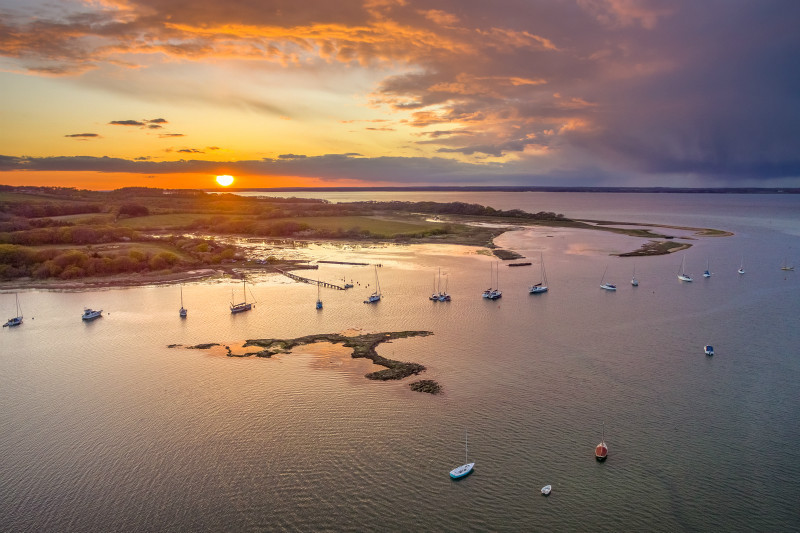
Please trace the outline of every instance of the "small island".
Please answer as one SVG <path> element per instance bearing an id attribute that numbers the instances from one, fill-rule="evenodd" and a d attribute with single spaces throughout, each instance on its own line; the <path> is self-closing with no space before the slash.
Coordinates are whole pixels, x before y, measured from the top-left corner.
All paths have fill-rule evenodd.
<path id="1" fill-rule="evenodd" d="M 252 356 L 269 358 L 276 354 L 289 353 L 294 347 L 321 342 L 339 344 L 352 349 L 351 358 L 368 358 L 375 364 L 386 367 L 384 370 L 368 373 L 364 377 L 374 380 L 399 380 L 412 375 L 418 375 L 426 369 L 421 363 L 403 362 L 383 357 L 376 352 L 376 348 L 379 344 L 400 338 L 433 335 L 431 331 L 412 330 L 408 331 L 371 333 L 352 336 L 334 333 L 309 335 L 292 339 L 249 339 L 240 348 L 257 347 L 261 350 L 236 353 L 229 346 L 225 346 L 228 357 L 248 357 Z M 433 380 L 421 380 L 410 384 L 410 388 L 415 391 L 437 394 L 441 393 L 441 386 Z M 187 349 L 208 349 L 221 345 L 217 343 L 204 343 L 185 347 Z M 170 344 L 168 348 L 184 347 L 180 344 Z"/>

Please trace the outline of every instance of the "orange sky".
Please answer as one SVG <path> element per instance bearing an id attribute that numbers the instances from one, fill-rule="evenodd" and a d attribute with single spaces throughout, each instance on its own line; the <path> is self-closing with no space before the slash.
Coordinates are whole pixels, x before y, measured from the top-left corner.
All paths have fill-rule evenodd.
<path id="1" fill-rule="evenodd" d="M 722 9 L 716 3 L 685 0 L 537 0 L 495 3 L 406 0 L 307 0 L 301 4 L 284 0 L 194 0 L 189 10 L 183 0 L 5 0 L 0 8 L 0 83 L 5 97 L 0 102 L 0 184 L 61 185 L 103 189 L 127 186 L 180 187 L 213 186 L 216 173 L 236 175 L 236 186 L 501 185 L 798 186 L 799 106 L 791 77 L 800 43 L 794 22 L 800 19 L 800 2 L 775 0 L 767 10 L 759 2 L 743 2 L 736 10 Z"/>

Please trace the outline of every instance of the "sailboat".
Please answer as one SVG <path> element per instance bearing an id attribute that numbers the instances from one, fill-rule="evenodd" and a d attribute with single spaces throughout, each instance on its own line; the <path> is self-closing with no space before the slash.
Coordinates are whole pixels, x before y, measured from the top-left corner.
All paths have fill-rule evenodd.
<path id="1" fill-rule="evenodd" d="M 252 309 L 252 303 L 248 303 L 246 300 L 246 279 L 243 278 L 243 294 L 244 298 L 243 302 L 234 304 L 231 300 L 230 306 L 230 310 L 232 314 L 248 311 Z M 232 292 L 232 301 L 233 299 L 233 290 Z"/>
<path id="2" fill-rule="evenodd" d="M 635 267 L 635 263 L 634 263 L 632 276 L 631 283 L 632 286 L 637 287 L 639 284 L 639 282 L 637 278 L 636 279 Z"/>
<path id="3" fill-rule="evenodd" d="M 451 301 L 451 296 L 447 293 L 448 282 L 449 278 L 445 277 L 445 286 L 443 292 L 441 289 L 441 271 L 439 268 L 439 284 L 438 301 L 443 302 L 447 302 Z"/>
<path id="4" fill-rule="evenodd" d="M 678 279 L 682 281 L 688 282 L 692 282 L 693 278 L 685 273 L 685 256 L 683 256 L 683 257 L 679 273 L 678 274 Z"/>
<path id="5" fill-rule="evenodd" d="M 781 265 L 781 270 L 784 271 L 794 271 L 794 266 L 790 265 L 789 266 L 785 257 L 784 259 L 782 267 Z"/>
<path id="6" fill-rule="evenodd" d="M 711 277 L 711 275 L 709 267 L 709 262 L 707 259 L 707 263 L 705 271 L 703 273 L 703 277 L 707 278 Z"/>
<path id="7" fill-rule="evenodd" d="M 183 304 L 182 289 L 182 285 L 180 286 L 181 302 L 181 306 L 179 312 L 179 316 L 182 318 L 186 318 L 188 310 L 184 308 Z"/>
<path id="8" fill-rule="evenodd" d="M 543 259 L 543 255 L 540 254 L 541 266 L 541 281 L 534 285 L 530 286 L 529 291 L 530 294 L 539 294 L 544 293 L 548 291 L 548 287 L 545 267 Z"/>
<path id="9" fill-rule="evenodd" d="M 453 479 L 460 479 L 470 474 L 473 470 L 475 463 L 468 463 L 468 436 L 465 430 L 465 464 L 462 465 L 450 471 L 449 475 Z"/>
<path id="10" fill-rule="evenodd" d="M 377 266 L 375 266 L 375 278 L 376 288 L 375 292 L 371 295 L 363 303 L 376 303 L 381 300 L 381 295 L 380 288 L 377 271 Z"/>
<path id="11" fill-rule="evenodd" d="M 497 288 L 491 288 L 491 287 L 483 292 L 483 297 L 489 299 L 494 300 L 502 297 L 502 293 L 499 289 L 499 265 L 496 269 L 497 271 L 496 275 L 497 283 Z M 490 271 L 491 281 L 490 286 L 495 280 L 495 274 L 493 269 L 492 271 L 492 266 L 490 264 Z"/>
<path id="12" fill-rule="evenodd" d="M 3 327 L 11 327 L 21 325 L 23 321 L 23 317 L 21 312 L 19 303 L 18 294 L 15 293 L 16 305 L 16 316 L 8 319 L 6 323 L 3 324 Z"/>
<path id="13" fill-rule="evenodd" d="M 608 267 L 606 266 L 603 276 L 601 279 L 601 283 L 600 287 L 603 289 L 611 291 L 616 291 L 617 289 L 616 285 L 610 283 L 604 282 L 605 275 Z"/>
<path id="14" fill-rule="evenodd" d="M 743 257 L 740 266 L 740 267 L 737 271 L 740 275 L 745 273 L 745 271 L 743 267 Z"/>
<path id="15" fill-rule="evenodd" d="M 318 297 L 316 303 L 316 309 L 319 310 L 323 308 L 323 306 L 320 295 L 320 288 L 319 279 L 317 280 L 318 292 Z"/>
<path id="16" fill-rule="evenodd" d="M 437 278 L 434 274 L 433 287 L 432 293 L 428 300 L 435 301 L 439 301 L 439 294 L 437 290 Z"/>
<path id="17" fill-rule="evenodd" d="M 596 446 L 595 451 L 595 456 L 597 461 L 603 461 L 607 458 L 608 452 L 608 448 L 604 440 L 604 422 L 603 425 L 603 434 L 601 442 Z"/>

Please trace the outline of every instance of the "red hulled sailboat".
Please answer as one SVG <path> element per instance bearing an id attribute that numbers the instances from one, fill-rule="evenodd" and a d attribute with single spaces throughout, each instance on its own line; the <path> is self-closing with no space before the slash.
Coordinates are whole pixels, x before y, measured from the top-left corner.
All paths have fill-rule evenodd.
<path id="1" fill-rule="evenodd" d="M 596 446 L 595 451 L 595 456 L 598 461 L 603 461 L 607 458 L 608 452 L 608 448 L 604 440 L 604 422 L 603 425 L 603 436 L 601 442 Z"/>

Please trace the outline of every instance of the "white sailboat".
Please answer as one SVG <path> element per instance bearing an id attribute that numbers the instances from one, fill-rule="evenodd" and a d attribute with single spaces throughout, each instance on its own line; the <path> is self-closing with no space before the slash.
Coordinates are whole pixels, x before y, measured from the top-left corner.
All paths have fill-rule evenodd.
<path id="1" fill-rule="evenodd" d="M 182 319 L 187 317 L 188 310 L 184 308 L 183 302 L 182 289 L 182 285 L 180 286 L 181 302 L 181 306 L 179 311 L 179 315 Z"/>
<path id="2" fill-rule="evenodd" d="M 687 282 L 692 282 L 693 278 L 685 273 L 685 257 L 684 255 L 682 261 L 681 265 L 680 270 L 677 276 L 679 280 Z"/>
<path id="3" fill-rule="evenodd" d="M 608 267 L 606 265 L 603 276 L 601 279 L 601 283 L 600 287 L 603 289 L 610 291 L 616 291 L 617 289 L 616 285 L 606 282 L 604 280 L 607 270 Z"/>
<path id="4" fill-rule="evenodd" d="M 433 284 L 433 288 L 430 298 L 429 296 L 429 300 L 434 301 L 439 301 L 439 293 L 437 290 L 437 279 L 436 275 L 434 275 Z"/>
<path id="5" fill-rule="evenodd" d="M 502 293 L 499 289 L 499 265 L 496 269 L 497 288 L 492 288 L 491 285 L 493 285 L 495 281 L 495 273 L 490 264 L 490 288 L 484 291 L 482 297 L 489 299 L 494 300 L 502 297 Z"/>
<path id="6" fill-rule="evenodd" d="M 740 275 L 745 273 L 745 271 L 743 267 L 743 256 L 741 262 L 740 267 L 737 271 Z"/>
<path id="7" fill-rule="evenodd" d="M 632 276 L 631 283 L 632 286 L 637 287 L 639 284 L 639 282 L 637 278 L 636 277 L 635 267 L 635 263 L 634 263 Z"/>
<path id="8" fill-rule="evenodd" d="M 375 266 L 375 277 L 376 289 L 374 293 L 369 296 L 367 300 L 364 301 L 364 303 L 376 303 L 381 300 L 381 294 L 378 276 L 377 271 L 377 266 Z"/>
<path id="9" fill-rule="evenodd" d="M 785 257 L 782 265 L 781 268 L 782 271 L 794 271 L 794 266 L 788 264 L 786 259 Z"/>
<path id="10" fill-rule="evenodd" d="M 253 304 L 246 301 L 246 279 L 243 278 L 243 294 L 244 298 L 242 302 L 234 304 L 233 301 L 233 289 L 232 292 L 232 300 L 230 304 L 230 310 L 232 314 L 248 311 L 252 309 Z"/>
<path id="11" fill-rule="evenodd" d="M 16 316 L 8 319 L 6 323 L 3 324 L 3 327 L 12 327 L 16 326 L 21 325 L 23 321 L 23 317 L 21 312 L 19 303 L 18 294 L 15 293 L 16 305 Z"/>
<path id="12" fill-rule="evenodd" d="M 319 279 L 317 280 L 318 292 L 318 297 L 316 303 L 316 309 L 320 311 L 323 307 L 323 305 L 321 299 L 320 290 L 321 292 L 320 286 Z"/>
<path id="13" fill-rule="evenodd" d="M 439 284 L 438 301 L 443 302 L 447 302 L 451 301 L 451 297 L 447 291 L 449 278 L 447 276 L 445 279 L 445 283 L 444 290 L 441 290 L 441 269 L 439 269 Z"/>
<path id="14" fill-rule="evenodd" d="M 703 277 L 708 278 L 712 277 L 711 276 L 711 275 L 709 267 L 709 262 L 707 258 L 707 263 L 705 271 L 703 273 Z"/>
<path id="15" fill-rule="evenodd" d="M 473 470 L 475 464 L 473 461 L 472 463 L 468 462 L 468 436 L 465 430 L 465 464 L 462 465 L 450 471 L 449 475 L 453 479 L 460 479 L 470 474 Z"/>
<path id="16" fill-rule="evenodd" d="M 546 272 L 542 254 L 540 254 L 541 270 L 541 281 L 538 283 L 529 287 L 529 294 L 539 294 L 544 293 L 548 291 L 548 286 Z"/>

